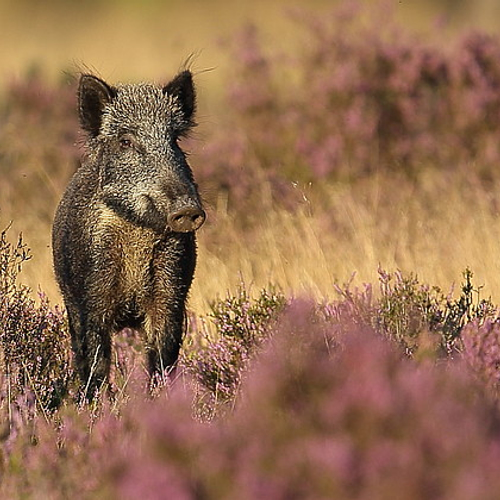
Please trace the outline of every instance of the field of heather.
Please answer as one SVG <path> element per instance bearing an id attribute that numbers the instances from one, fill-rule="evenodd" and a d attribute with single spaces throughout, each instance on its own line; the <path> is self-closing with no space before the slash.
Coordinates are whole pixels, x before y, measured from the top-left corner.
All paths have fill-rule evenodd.
<path id="1" fill-rule="evenodd" d="M 495 1 L 354 1 L 267 2 L 135 1 L 47 2 L 0 0 L 0 434 L 0 498 L 78 498 L 211 499 L 497 499 L 500 491 L 500 233 L 500 11 Z M 132 330 L 121 331 L 114 340 L 112 383 L 90 404 L 80 397 L 72 359 L 66 314 L 53 277 L 50 234 L 54 210 L 84 151 L 76 108 L 76 82 L 81 71 L 93 71 L 109 82 L 152 80 L 167 82 L 186 61 L 194 72 L 198 93 L 198 128 L 182 141 L 207 208 L 207 221 L 198 233 L 199 258 L 189 302 L 189 322 L 177 372 L 149 395 L 142 343 Z"/>

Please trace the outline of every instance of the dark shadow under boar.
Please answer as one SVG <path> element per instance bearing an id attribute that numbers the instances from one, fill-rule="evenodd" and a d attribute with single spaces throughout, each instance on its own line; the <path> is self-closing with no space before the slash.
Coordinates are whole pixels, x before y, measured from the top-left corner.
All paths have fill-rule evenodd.
<path id="1" fill-rule="evenodd" d="M 111 362 L 111 335 L 125 327 L 135 328 L 144 337 L 150 376 L 161 375 L 174 366 L 182 342 L 185 320 L 185 303 L 194 273 L 196 258 L 195 232 L 204 222 L 205 216 L 191 170 L 177 141 L 194 126 L 195 94 L 191 73 L 187 70 L 182 72 L 163 88 L 150 84 L 119 85 L 111 86 L 95 76 L 82 75 L 79 85 L 79 113 L 81 125 L 88 136 L 86 152 L 82 164 L 70 182 L 57 210 L 53 228 L 53 246 L 55 273 L 67 308 L 76 368 L 87 397 L 91 398 L 100 387 L 108 381 Z"/>

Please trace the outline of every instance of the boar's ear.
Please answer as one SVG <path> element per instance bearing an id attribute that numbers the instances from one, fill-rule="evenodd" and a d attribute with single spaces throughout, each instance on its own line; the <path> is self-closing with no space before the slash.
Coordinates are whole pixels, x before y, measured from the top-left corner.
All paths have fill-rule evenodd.
<path id="1" fill-rule="evenodd" d="M 99 134 L 102 118 L 102 114 L 106 105 L 116 96 L 116 90 L 108 85 L 102 80 L 92 75 L 85 74 L 80 77 L 78 95 L 79 115 L 82 128 L 94 138 Z"/>
<path id="2" fill-rule="evenodd" d="M 196 107 L 196 94 L 193 81 L 192 73 L 188 70 L 185 70 L 180 73 L 170 82 L 164 86 L 163 91 L 165 95 L 176 96 L 181 106 L 181 110 L 183 115 L 183 120 L 186 122 L 187 128 L 194 125 L 193 117 Z"/>

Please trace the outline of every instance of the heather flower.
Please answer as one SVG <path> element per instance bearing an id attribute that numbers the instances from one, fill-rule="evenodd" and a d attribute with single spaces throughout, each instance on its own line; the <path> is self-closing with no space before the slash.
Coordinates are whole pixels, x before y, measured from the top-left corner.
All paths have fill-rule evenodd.
<path id="1" fill-rule="evenodd" d="M 336 325 L 357 325 L 370 327 L 383 336 L 396 341 L 409 357 L 446 357 L 456 353 L 463 327 L 473 321 L 484 322 L 498 318 L 498 310 L 491 301 L 480 297 L 480 288 L 475 288 L 472 283 L 473 273 L 468 269 L 464 270 L 460 296 L 454 298 L 452 293 L 445 295 L 438 287 L 420 283 L 416 275 L 406 275 L 399 271 L 391 273 L 379 268 L 379 280 L 378 293 L 374 294 L 372 285 L 366 283 L 362 289 L 352 289 L 351 284 L 335 287 L 340 299 L 322 306 L 322 311 L 326 318 Z"/>
<path id="2" fill-rule="evenodd" d="M 484 403 L 479 410 L 473 385 L 458 367 L 445 370 L 428 365 L 419 366 L 401 357 L 387 342 L 367 329 L 352 330 L 342 337 L 324 325 L 309 322 L 315 310 L 307 303 L 296 302 L 291 305 L 247 382 L 245 403 L 237 411 L 233 422 L 229 424 L 230 441 L 238 439 L 239 446 L 229 445 L 228 470 L 232 476 L 231 487 L 223 498 L 238 494 L 243 499 L 265 493 L 279 499 L 294 495 L 299 498 L 397 498 L 403 490 L 407 498 L 476 498 L 489 497 L 498 483 L 492 460 L 499 456 L 499 427 L 495 412 Z M 340 343 L 341 347 L 332 349 L 332 341 Z M 450 420 L 461 432 L 449 427 Z M 464 441 L 463 434 L 475 438 Z"/>
<path id="3" fill-rule="evenodd" d="M 495 397 L 498 397 L 500 385 L 500 324 L 496 321 L 487 320 L 482 325 L 478 321 L 472 322 L 465 326 L 461 334 L 462 356 L 465 361 L 478 378 L 484 383 L 486 388 L 492 392 Z"/>
<path id="4" fill-rule="evenodd" d="M 84 498 L 114 497 L 175 498 L 347 498 L 376 499 L 398 498 L 402 490 L 409 499 L 443 498 L 470 499 L 495 498 L 499 485 L 496 464 L 500 456 L 500 421 L 497 409 L 481 396 L 475 383 L 461 364 L 416 363 L 401 354 L 395 343 L 365 324 L 349 321 L 349 313 L 360 309 L 324 309 L 310 300 L 292 300 L 267 333 L 266 340 L 248 363 L 240 388 L 240 403 L 228 414 L 205 425 L 193 418 L 191 406 L 196 387 L 180 376 L 168 392 L 148 401 L 137 391 L 122 405 L 119 418 L 104 404 L 97 416 L 86 409 L 67 408 L 58 412 L 56 429 L 49 421 L 37 421 L 37 446 L 29 445 L 27 439 L 18 439 L 6 465 L 10 472 L 0 483 L 0 494 L 63 498 L 78 488 Z M 24 467 L 16 470 L 16 462 L 22 455 Z M 488 337 L 495 330 L 483 330 Z"/>
<path id="5" fill-rule="evenodd" d="M 46 296 L 40 292 L 40 304 L 36 305 L 28 287 L 18 284 L 16 280 L 24 262 L 29 259 L 29 250 L 23 242 L 20 235 L 16 245 L 12 245 L 7 238 L 7 231 L 3 231 L 0 240 L 0 348 L 3 360 L 2 377 L 9 385 L 9 395 L 13 399 L 26 392 L 32 393 L 43 411 L 56 408 L 69 390 L 72 379 L 72 371 L 70 366 L 69 339 L 65 317 L 59 307 L 51 308 Z"/>
<path id="6" fill-rule="evenodd" d="M 292 15 L 298 29 L 302 29 L 304 43 L 294 53 L 268 52 L 255 25 L 248 27 L 234 38 L 232 51 L 234 55 L 233 77 L 229 86 L 227 100 L 231 114 L 209 140 L 201 153 L 201 175 L 227 195 L 228 206 L 246 218 L 248 204 L 266 207 L 270 204 L 296 208 L 299 201 L 289 183 L 331 180 L 354 180 L 379 172 L 404 173 L 413 179 L 423 168 L 440 171 L 466 169 L 467 174 L 491 172 L 499 157 L 497 141 L 500 106 L 498 93 L 500 41 L 498 37 L 479 33 L 457 35 L 455 40 L 445 48 L 431 32 L 425 39 L 406 30 L 397 22 L 389 2 L 342 2 L 329 13 L 320 15 L 303 10 Z M 261 187 L 267 181 L 271 195 L 262 196 Z"/>
<path id="7" fill-rule="evenodd" d="M 286 303 L 284 296 L 272 288 L 262 290 L 256 299 L 252 299 L 247 290 L 242 284 L 237 295 L 216 301 L 212 305 L 211 317 L 217 330 L 215 339 L 211 339 L 209 334 L 205 330 L 206 344 L 189 353 L 185 352 L 181 360 L 181 365 L 198 383 L 201 389 L 199 400 L 202 407 L 199 413 L 200 417 L 212 419 L 217 410 L 234 401 L 240 387 L 242 379 L 250 361 L 271 332 L 273 325 Z"/>

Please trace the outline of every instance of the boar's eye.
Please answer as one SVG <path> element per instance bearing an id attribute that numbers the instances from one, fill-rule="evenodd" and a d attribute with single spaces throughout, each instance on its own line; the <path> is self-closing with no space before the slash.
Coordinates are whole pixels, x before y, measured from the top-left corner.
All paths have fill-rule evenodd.
<path id="1" fill-rule="evenodd" d="M 119 142 L 122 149 L 129 149 L 133 147 L 133 143 L 131 139 L 127 138 L 121 138 Z"/>

